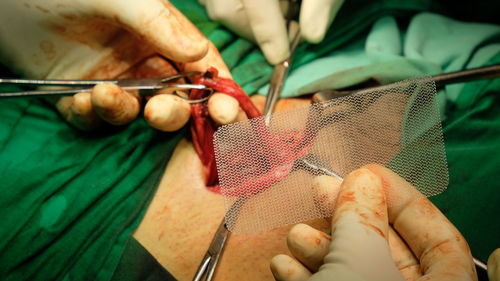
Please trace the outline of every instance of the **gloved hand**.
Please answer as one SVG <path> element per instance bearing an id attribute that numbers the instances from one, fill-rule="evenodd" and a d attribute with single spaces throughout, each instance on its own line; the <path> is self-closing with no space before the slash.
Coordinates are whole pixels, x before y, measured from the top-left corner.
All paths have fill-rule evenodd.
<path id="1" fill-rule="evenodd" d="M 500 281 L 500 248 L 497 248 L 496 250 L 492 252 L 489 257 L 487 263 L 487 269 L 489 281 Z"/>
<path id="2" fill-rule="evenodd" d="M 275 256 L 271 263 L 271 270 L 277 280 L 317 280 L 321 281 L 332 280 L 338 281 L 349 280 L 364 281 L 417 280 L 478 280 L 468 245 L 460 233 L 433 204 L 406 181 L 390 170 L 378 165 L 368 165 L 349 174 L 339 187 L 331 177 L 323 176 L 317 180 L 316 190 L 321 198 L 325 198 L 320 204 L 336 204 L 332 220 L 332 237 L 303 224 L 295 226 L 288 234 L 288 246 L 294 258 L 284 255 Z"/>
<path id="3" fill-rule="evenodd" d="M 110 0 L 106 1 L 94 0 L 76 1 L 70 0 L 20 1 L 14 0 L 0 1 L 0 58 L 3 63 L 17 73 L 30 78 L 65 79 L 109 79 L 117 77 L 159 77 L 175 73 L 177 71 L 164 57 L 181 64 L 177 67 L 189 71 L 206 71 L 208 67 L 213 66 L 219 69 L 220 75 L 230 78 L 230 74 L 217 51 L 192 23 L 188 20 L 166 0 Z M 141 101 L 139 96 L 124 91 L 112 84 L 103 84 L 95 87 L 91 93 L 81 93 L 74 96 L 58 99 L 54 102 L 65 119 L 80 129 L 89 130 L 99 126 L 103 120 L 114 125 L 126 124 L 136 118 L 140 110 Z M 178 129 L 186 123 L 190 116 L 189 104 L 173 95 L 151 98 L 146 107 L 146 118 L 151 124 L 159 129 L 170 131 Z M 233 115 L 238 114 L 238 106 L 233 104 Z M 161 113 L 157 108 L 163 106 Z"/>
<path id="4" fill-rule="evenodd" d="M 283 14 L 280 5 L 285 7 L 288 1 L 278 0 L 199 0 L 200 3 L 205 6 L 211 19 L 218 21 L 240 36 L 255 42 L 259 45 L 267 60 L 272 64 L 276 64 L 286 59 L 289 55 L 289 42 Z M 345 0 L 303 0 L 301 5 L 299 20 L 302 38 L 312 43 L 318 43 L 322 41 L 326 32 L 344 1 Z"/>

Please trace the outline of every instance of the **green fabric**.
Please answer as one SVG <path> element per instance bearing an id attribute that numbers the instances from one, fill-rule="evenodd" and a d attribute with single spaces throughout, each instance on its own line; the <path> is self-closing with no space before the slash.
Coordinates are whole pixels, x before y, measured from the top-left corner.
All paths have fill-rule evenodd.
<path id="1" fill-rule="evenodd" d="M 346 1 L 325 40 L 319 45 L 302 44 L 296 52 L 294 65 L 283 91 L 283 96 L 292 96 L 329 88 L 341 88 L 357 84 L 371 78 L 383 83 L 387 83 L 425 74 L 429 75 L 485 65 L 500 63 L 500 26 L 492 24 L 464 23 L 441 15 L 419 12 L 432 11 L 470 20 L 492 20 L 491 12 L 471 13 L 481 6 L 483 11 L 499 9 L 499 2 L 478 1 L 469 4 L 470 9 L 464 8 L 457 12 L 455 7 L 443 1 Z M 464 235 L 468 241 L 475 256 L 485 261 L 490 253 L 500 246 L 497 236 L 500 231 L 500 224 L 492 220 L 500 211 L 500 194 L 496 178 L 500 160 L 499 79 L 463 84 L 449 85 L 438 97 L 441 102 L 446 151 L 449 164 L 450 183 L 446 192 L 431 199 L 450 219 Z M 267 83 L 272 71 L 257 48 L 247 41 L 237 38 L 230 43 L 231 34 L 223 28 L 207 35 L 221 49 L 221 53 L 236 79 L 248 93 L 266 93 L 266 88 L 261 88 Z"/>
<path id="2" fill-rule="evenodd" d="M 430 11 L 465 19 L 480 21 L 499 21 L 497 14 L 493 12 L 494 7 L 498 7 L 498 2 L 491 0 L 482 0 L 461 4 L 459 8 L 453 3 L 443 0 L 439 1 L 421 0 L 404 1 L 392 0 L 350 0 L 345 2 L 322 43 L 314 45 L 305 43 L 301 44 L 296 52 L 293 69 L 309 63 L 344 47 L 356 40 L 364 40 L 374 22 L 385 16 L 393 16 L 405 26 L 415 13 Z M 268 64 L 259 49 L 254 45 L 246 40 L 239 38 L 226 29 L 215 23 L 211 22 L 203 9 L 194 0 L 186 1 L 171 1 L 185 14 L 196 23 L 207 36 L 219 49 L 226 63 L 231 69 L 234 79 L 249 93 L 254 93 L 266 85 L 272 72 L 272 66 Z M 431 74 L 436 73 L 439 69 L 434 70 Z M 340 60 L 339 64 L 347 63 Z"/>
<path id="3" fill-rule="evenodd" d="M 500 51 L 498 40 L 500 36 L 500 26 L 487 24 L 465 23 L 453 20 L 440 15 L 425 13 L 421 13 L 412 18 L 407 29 L 401 32 L 395 17 L 383 17 L 376 21 L 366 37 L 349 44 L 340 50 L 336 50 L 297 69 L 291 74 L 283 90 L 284 97 L 310 93 L 325 89 L 338 89 L 358 84 L 370 78 L 384 84 L 401 80 L 406 78 L 460 70 L 465 67 L 473 67 L 482 65 Z M 455 100 L 464 84 L 449 86 L 446 91 L 448 98 Z M 264 87 L 258 91 L 265 94 L 268 87 Z"/>
<path id="4" fill-rule="evenodd" d="M 124 281 L 128 280 L 153 281 L 173 281 L 176 279 L 159 264 L 157 260 L 134 238 L 130 238 L 128 243 L 127 243 L 123 252 L 122 258 L 115 271 L 111 281 Z"/>
<path id="5" fill-rule="evenodd" d="M 182 133 L 174 134 L 159 133 L 140 120 L 123 129 L 110 129 L 105 132 L 90 134 L 78 132 L 63 122 L 52 107 L 35 99 L 8 99 L 0 102 L 0 176 L 2 174 L 0 204 L 0 237 L 0 280 L 109 280 L 118 264 L 126 242 L 138 224 L 157 185 L 167 159 Z"/>
<path id="6" fill-rule="evenodd" d="M 0 102 L 0 174 L 2 178 L 0 200 L 0 235 L 0 280 L 109 280 L 113 277 L 140 279 L 142 266 L 130 266 L 130 256 L 127 244 L 133 231 L 137 227 L 156 188 L 158 179 L 173 148 L 184 131 L 174 134 L 159 133 L 150 128 L 140 119 L 125 127 L 92 134 L 81 133 L 67 126 L 50 106 L 36 99 L 8 99 Z M 486 21 L 498 20 L 498 1 L 475 1 L 457 8 L 453 1 L 432 1 L 428 0 L 398 1 L 348 0 L 342 8 L 324 42 L 318 45 L 302 44 L 298 50 L 286 91 L 290 96 L 302 93 L 316 85 L 341 87 L 362 81 L 369 76 L 388 82 L 426 73 L 431 74 L 500 62 L 498 26 L 464 24 L 421 11 L 431 11 L 465 20 Z M 444 124 L 446 148 L 450 171 L 450 185 L 447 191 L 432 199 L 467 238 L 475 255 L 484 260 L 493 249 L 500 246 L 496 236 L 500 231 L 500 226 L 495 219 L 500 210 L 496 179 L 500 156 L 499 79 L 447 87 Z M 251 94 L 260 89 L 268 82 L 272 69 L 254 44 L 238 37 L 210 20 L 196 0 L 174 0 L 174 4 L 195 23 L 219 49 L 237 81 Z M 443 35 L 439 42 L 432 39 Z M 462 43 L 452 42 L 461 37 Z M 336 79 L 323 78 L 330 75 Z M 308 75 L 298 75 L 302 71 Z"/>
<path id="7" fill-rule="evenodd" d="M 429 75 L 486 65 L 500 63 L 500 30 L 498 14 L 500 3 L 496 1 L 475 1 L 457 5 L 450 1 L 374 1 L 352 0 L 345 2 L 324 41 L 319 45 L 301 44 L 295 54 L 293 67 L 284 89 L 283 96 L 294 96 L 327 88 L 341 88 L 357 84 L 371 78 L 383 83 L 387 83 L 425 74 Z M 496 178 L 500 160 L 500 117 L 498 111 L 500 91 L 499 79 L 447 86 L 438 96 L 442 112 L 446 152 L 449 164 L 450 184 L 445 192 L 431 199 L 448 217 L 466 237 L 475 256 L 485 261 L 490 253 L 500 246 L 497 236 L 500 231 L 500 224 L 493 219 L 500 211 L 500 194 L 497 190 Z M 265 95 L 272 69 L 256 46 L 246 40 L 236 37 L 222 27 L 212 28 L 206 35 L 219 49 L 226 63 L 232 70 L 234 78 L 249 93 L 258 92 Z M 197 6 L 189 1 L 175 1 L 176 5 L 189 16 L 191 6 Z M 471 23 L 460 21 L 460 19 L 488 23 Z M 197 20 L 204 21 L 199 15 Z"/>
<path id="8" fill-rule="evenodd" d="M 500 79 L 471 82 L 463 86 L 455 102 L 449 104 L 446 111 L 447 117 L 443 125 L 450 178 L 449 188 L 443 194 L 430 198 L 447 216 L 457 227 L 468 241 L 474 255 L 485 262 L 493 250 L 500 247 L 498 236 L 500 232 L 500 224 L 497 218 L 500 213 L 500 196 L 498 180 L 498 173 L 500 165 Z M 487 65 L 500 63 L 500 54 L 483 63 Z"/>

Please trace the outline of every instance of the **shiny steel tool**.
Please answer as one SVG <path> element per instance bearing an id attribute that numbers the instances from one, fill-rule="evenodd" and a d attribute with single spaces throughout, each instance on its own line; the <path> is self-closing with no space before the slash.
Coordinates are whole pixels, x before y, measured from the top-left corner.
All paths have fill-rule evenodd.
<path id="1" fill-rule="evenodd" d="M 206 278 L 203 280 L 212 280 L 215 272 L 216 267 L 223 252 L 226 242 L 230 235 L 230 233 L 226 227 L 224 219 L 223 219 L 220 224 L 210 245 L 192 281 L 200 281 L 204 277 Z"/>
<path id="2" fill-rule="evenodd" d="M 208 281 L 212 280 L 217 266 L 220 258 L 223 253 L 226 243 L 231 234 L 228 229 L 223 218 L 216 231 L 210 245 L 201 262 L 193 279 L 193 281 L 199 281 L 204 280 Z M 243 204 L 233 204 L 230 210 L 237 212 L 242 205 Z M 242 197 L 238 200 L 245 201 L 246 197 Z"/>
<path id="3" fill-rule="evenodd" d="M 300 30 L 297 25 L 297 28 L 293 34 L 290 34 L 292 29 L 291 24 L 292 19 L 296 15 L 300 5 L 299 1 L 295 0 L 289 0 L 289 9 L 286 18 L 289 37 L 293 38 L 290 45 L 290 56 L 282 62 L 276 65 L 275 65 L 273 73 L 271 77 L 269 92 L 266 101 L 264 115 L 265 113 L 266 123 L 270 120 L 271 114 L 275 106 L 280 94 L 290 66 L 292 62 L 292 57 L 294 52 L 300 41 Z M 224 250 L 225 244 L 231 234 L 228 230 L 224 218 L 223 218 L 201 263 L 192 281 L 198 281 L 203 280 L 210 281 L 213 277 L 220 258 Z M 231 205 L 230 212 L 238 212 L 240 207 L 245 203 L 247 197 L 242 197 L 238 199 L 239 203 Z"/>
<path id="4" fill-rule="evenodd" d="M 273 71 L 265 104 L 264 111 L 265 121 L 268 125 L 272 113 L 278 100 L 280 95 L 291 65 L 292 63 L 293 54 L 297 47 L 300 40 L 300 29 L 297 27 L 290 46 L 290 56 L 282 62 L 275 65 Z"/>
<path id="5" fill-rule="evenodd" d="M 71 89 L 57 89 L 33 90 L 10 92 L 0 92 L 0 98 L 17 97 L 40 97 L 63 96 L 71 95 L 82 92 L 92 92 L 92 87 L 100 83 L 113 83 L 119 86 L 125 90 L 141 90 L 140 95 L 151 95 L 154 91 L 164 89 L 171 89 L 173 93 L 191 103 L 196 103 L 206 101 L 213 92 L 213 90 L 203 85 L 179 83 L 178 80 L 182 78 L 187 78 L 196 75 L 200 75 L 200 72 L 189 72 L 158 78 L 132 78 L 120 79 L 98 80 L 55 80 L 4 78 L 0 78 L 0 85 L 7 85 L 5 84 L 24 86 L 29 86 L 74 87 Z M 190 89 L 208 90 L 207 96 L 201 99 L 191 100 L 184 96 L 180 95 L 174 90 L 192 90 Z"/>
<path id="6" fill-rule="evenodd" d="M 498 78 L 500 77 L 500 63 L 495 65 L 493 65 L 453 72 L 429 76 L 435 82 L 438 89 L 450 84 L 466 82 L 480 80 Z M 392 83 L 387 85 L 371 87 L 363 89 L 349 90 L 336 90 L 332 89 L 315 92 L 312 97 L 313 103 L 323 102 L 331 99 L 349 95 L 356 92 L 368 90 L 372 91 L 377 90 L 377 91 L 386 89 L 392 87 Z"/>

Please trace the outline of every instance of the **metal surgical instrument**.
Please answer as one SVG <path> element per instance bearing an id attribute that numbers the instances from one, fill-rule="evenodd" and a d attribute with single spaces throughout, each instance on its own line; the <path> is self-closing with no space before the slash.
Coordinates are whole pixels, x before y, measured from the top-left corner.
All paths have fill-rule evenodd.
<path id="1" fill-rule="evenodd" d="M 292 41 L 290 45 L 290 56 L 282 62 L 275 65 L 271 78 L 269 89 L 266 100 L 264 110 L 264 120 L 268 125 L 273 111 L 281 93 L 284 83 L 289 71 L 289 69 L 292 63 L 293 54 L 297 47 L 300 40 L 300 29 L 297 29 L 293 37 Z"/>
<path id="2" fill-rule="evenodd" d="M 472 81 L 497 78 L 500 77 L 500 64 L 493 65 L 469 69 L 430 76 L 430 79 L 434 81 L 438 89 L 444 87 L 445 85 Z M 364 89 L 348 90 L 336 90 L 332 89 L 319 91 L 314 93 L 312 99 L 314 103 L 323 102 L 335 98 L 349 95 L 362 90 L 378 91 L 392 87 L 394 84 L 387 84 L 389 85 L 377 86 Z"/>
<path id="3" fill-rule="evenodd" d="M 71 89 L 55 89 L 33 90 L 10 92 L 0 92 L 0 98 L 17 97 L 38 97 L 65 96 L 83 92 L 92 92 L 92 87 L 100 83 L 113 83 L 125 90 L 146 90 L 139 93 L 142 95 L 151 95 L 154 91 L 164 89 L 170 89 L 175 94 L 191 103 L 196 103 L 206 101 L 213 92 L 213 90 L 203 85 L 183 83 L 178 82 L 179 79 L 202 74 L 199 72 L 189 72 L 158 78 L 132 78 L 120 79 L 98 80 L 54 80 L 32 79 L 0 78 L 0 85 L 4 85 L 8 84 L 12 85 L 31 86 L 74 87 Z M 178 94 L 175 90 L 192 90 L 190 89 L 207 90 L 208 92 L 207 96 L 201 99 L 191 100 L 184 96 Z"/>
<path id="4" fill-rule="evenodd" d="M 192 281 L 198 281 L 203 280 L 210 281 L 213 277 L 220 258 L 224 250 L 225 244 L 231 234 L 228 230 L 224 218 L 223 218 L 204 257 L 201 262 L 195 275 Z M 266 124 L 268 124 L 273 110 L 280 94 L 290 66 L 292 61 L 292 56 L 300 40 L 300 29 L 297 29 L 290 44 L 290 56 L 280 63 L 275 65 L 273 73 L 271 77 L 269 92 L 266 101 L 264 114 Z M 291 32 L 291 20 L 298 10 L 299 2 L 296 0 L 291 0 L 288 14 L 287 15 L 287 24 L 288 32 Z M 240 208 L 248 198 L 242 197 L 237 200 L 242 200 L 243 203 L 236 201 L 231 207 L 228 213 L 237 212 L 236 208 Z"/>

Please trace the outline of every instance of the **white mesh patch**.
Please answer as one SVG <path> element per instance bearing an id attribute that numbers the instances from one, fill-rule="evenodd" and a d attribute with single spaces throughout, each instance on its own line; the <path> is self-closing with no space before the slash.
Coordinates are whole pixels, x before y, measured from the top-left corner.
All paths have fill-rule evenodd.
<path id="1" fill-rule="evenodd" d="M 257 118 L 220 127 L 215 135 L 215 151 L 220 184 L 226 207 L 226 223 L 229 230 L 236 233 L 251 233 L 318 218 L 330 216 L 332 210 L 326 210 L 314 202 L 311 182 L 315 176 L 325 174 L 342 178 L 350 172 L 366 164 L 377 163 L 390 168 L 411 183 L 427 197 L 444 191 L 448 184 L 448 173 L 435 86 L 429 78 L 399 82 L 379 90 L 367 90 L 325 102 L 273 114 L 270 123 L 266 125 L 263 118 Z"/>

